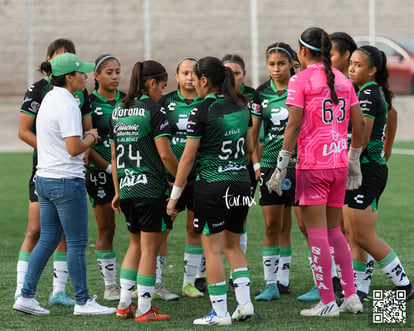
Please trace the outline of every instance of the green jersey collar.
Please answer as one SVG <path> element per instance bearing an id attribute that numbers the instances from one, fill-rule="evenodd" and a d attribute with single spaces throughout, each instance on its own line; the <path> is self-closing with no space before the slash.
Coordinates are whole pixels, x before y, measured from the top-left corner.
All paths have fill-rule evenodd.
<path id="1" fill-rule="evenodd" d="M 372 81 L 365 83 L 359 90 L 357 94 L 359 96 L 360 91 L 362 90 L 368 86 L 373 85 L 377 85 L 379 84 L 375 81 Z"/>
<path id="2" fill-rule="evenodd" d="M 109 101 L 101 95 L 99 94 L 97 90 L 94 90 L 93 93 L 96 97 L 106 103 Z M 118 89 L 117 92 L 117 93 L 114 99 L 114 100 L 118 101 L 120 97 L 120 93 Z"/>

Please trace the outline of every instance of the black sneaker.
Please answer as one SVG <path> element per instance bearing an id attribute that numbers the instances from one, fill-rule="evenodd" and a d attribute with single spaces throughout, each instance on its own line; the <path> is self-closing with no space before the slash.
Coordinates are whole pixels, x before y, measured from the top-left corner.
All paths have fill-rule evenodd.
<path id="1" fill-rule="evenodd" d="M 340 281 L 341 280 L 337 277 L 333 277 L 332 280 L 334 292 L 335 299 L 338 306 L 338 307 L 342 304 L 344 297 L 343 290 Z"/>
<path id="2" fill-rule="evenodd" d="M 408 301 L 414 299 L 414 288 L 411 282 L 408 285 L 404 286 L 396 286 L 394 289 L 394 291 L 398 290 L 402 290 L 406 291 L 406 300 L 404 301 Z"/>
<path id="3" fill-rule="evenodd" d="M 196 278 L 195 280 L 195 284 L 194 284 L 197 289 L 201 292 L 206 292 L 208 290 L 206 278 L 205 277 L 203 278 Z"/>
<path id="4" fill-rule="evenodd" d="M 232 279 L 229 279 L 228 283 L 228 287 L 227 291 L 230 293 L 235 293 L 235 287 L 233 282 Z"/>
<path id="5" fill-rule="evenodd" d="M 280 294 L 289 294 L 291 293 L 291 289 L 289 284 L 286 286 L 282 284 L 279 281 L 277 284 L 278 289 Z"/>

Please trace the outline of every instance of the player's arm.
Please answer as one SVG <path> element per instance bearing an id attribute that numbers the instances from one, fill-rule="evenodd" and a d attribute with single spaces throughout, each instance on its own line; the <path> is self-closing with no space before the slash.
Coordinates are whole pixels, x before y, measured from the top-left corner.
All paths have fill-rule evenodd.
<path id="1" fill-rule="evenodd" d="M 303 108 L 296 106 L 289 106 L 289 116 L 287 126 L 286 126 L 282 150 L 293 152 L 297 142 L 298 137 L 300 132 L 303 112 Z"/>
<path id="2" fill-rule="evenodd" d="M 358 148 L 362 146 L 366 146 L 365 142 L 366 136 L 364 135 L 365 127 L 365 121 L 360 107 L 359 104 L 356 104 L 350 107 L 350 120 L 352 124 L 352 136 L 351 147 Z M 372 130 L 372 126 L 371 124 L 371 128 L 370 132 Z M 369 135 L 368 137 L 368 142 L 369 140 Z"/>
<path id="3" fill-rule="evenodd" d="M 391 155 L 393 145 L 395 138 L 397 127 L 398 114 L 395 108 L 391 107 L 388 111 L 386 128 L 384 144 L 384 155 L 387 162 Z"/>
<path id="4" fill-rule="evenodd" d="M 35 122 L 35 116 L 24 112 L 20 112 L 20 117 L 18 129 L 18 135 L 19 139 L 20 139 L 29 145 L 34 148 L 37 148 L 37 143 L 36 136 L 33 132 L 32 129 Z"/>
<path id="5" fill-rule="evenodd" d="M 155 144 L 159 155 L 165 167 L 170 174 L 175 177 L 177 173 L 178 162 L 176 158 L 171 149 L 169 141 L 169 136 L 164 135 L 155 138 Z"/>
<path id="6" fill-rule="evenodd" d="M 112 208 L 115 212 L 119 214 L 121 210 L 120 209 L 120 192 L 118 179 L 117 175 L 116 160 L 116 150 L 114 141 L 110 141 L 111 151 L 111 157 L 112 175 L 114 187 L 114 191 L 115 193 L 112 202 Z"/>

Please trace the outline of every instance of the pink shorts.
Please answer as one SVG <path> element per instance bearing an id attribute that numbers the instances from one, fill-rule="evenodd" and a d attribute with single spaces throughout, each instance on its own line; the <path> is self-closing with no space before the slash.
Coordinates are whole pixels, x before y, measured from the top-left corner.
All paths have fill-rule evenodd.
<path id="1" fill-rule="evenodd" d="M 342 207 L 344 204 L 348 168 L 344 167 L 343 168 L 306 170 L 298 169 L 296 171 L 296 195 L 295 202 L 299 202 L 299 205 L 318 205 L 325 204 L 329 207 Z"/>

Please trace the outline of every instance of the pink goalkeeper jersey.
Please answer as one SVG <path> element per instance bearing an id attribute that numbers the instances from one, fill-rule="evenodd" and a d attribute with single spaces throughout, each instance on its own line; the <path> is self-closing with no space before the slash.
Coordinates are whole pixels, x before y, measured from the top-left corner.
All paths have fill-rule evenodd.
<path id="1" fill-rule="evenodd" d="M 340 102 L 336 105 L 332 102 L 323 63 L 316 63 L 309 66 L 303 71 L 292 77 L 289 82 L 288 89 L 287 106 L 296 106 L 303 109 L 301 128 L 298 140 L 298 156 L 299 162 L 296 166 L 297 169 L 330 169 L 344 167 L 348 167 L 347 158 L 347 131 L 349 120 L 351 106 L 358 103 L 358 99 L 351 83 L 341 72 L 333 68 L 333 72 L 335 75 L 335 89 Z"/>

